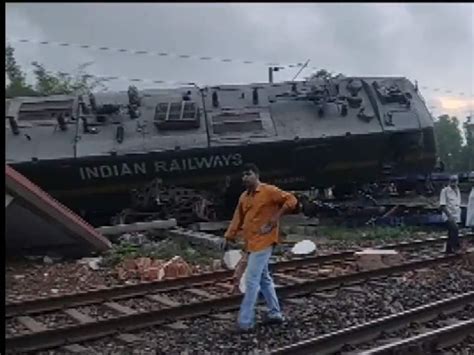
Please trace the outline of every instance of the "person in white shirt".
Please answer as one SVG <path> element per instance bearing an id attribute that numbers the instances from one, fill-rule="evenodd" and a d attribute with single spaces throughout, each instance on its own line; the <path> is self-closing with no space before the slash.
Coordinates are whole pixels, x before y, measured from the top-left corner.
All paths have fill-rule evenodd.
<path id="1" fill-rule="evenodd" d="M 469 195 L 467 208 L 466 219 L 466 227 L 471 227 L 471 229 L 474 229 L 474 185 L 471 189 L 470 195 Z"/>
<path id="2" fill-rule="evenodd" d="M 445 221 L 448 232 L 448 237 L 446 247 L 446 253 L 452 253 L 458 251 L 460 248 L 458 224 L 461 222 L 461 210 L 460 206 L 461 202 L 461 197 L 458 185 L 458 179 L 457 175 L 452 175 L 449 181 L 449 185 L 442 189 L 440 196 L 440 208 L 442 212 L 443 220 Z"/>

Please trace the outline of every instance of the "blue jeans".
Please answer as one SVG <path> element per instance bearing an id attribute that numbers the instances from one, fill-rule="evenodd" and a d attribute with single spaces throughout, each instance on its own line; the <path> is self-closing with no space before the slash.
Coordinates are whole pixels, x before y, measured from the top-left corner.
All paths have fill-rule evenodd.
<path id="1" fill-rule="evenodd" d="M 280 318 L 282 317 L 280 308 L 273 281 L 268 269 L 268 265 L 273 249 L 273 245 L 261 251 L 249 253 L 246 271 L 246 289 L 244 297 L 240 307 L 239 317 L 238 322 L 240 327 L 246 329 L 250 328 L 254 326 L 255 308 L 260 290 L 263 295 L 269 309 L 269 318 Z"/>

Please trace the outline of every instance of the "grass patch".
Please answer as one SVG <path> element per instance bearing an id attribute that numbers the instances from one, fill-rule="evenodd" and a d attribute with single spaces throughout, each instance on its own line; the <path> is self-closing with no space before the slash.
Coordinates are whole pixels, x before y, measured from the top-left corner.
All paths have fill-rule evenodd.
<path id="1" fill-rule="evenodd" d="M 425 227 L 405 226 L 407 227 L 393 227 L 371 226 L 355 228 L 350 228 L 339 226 L 321 226 L 316 228 L 316 236 L 327 237 L 328 239 L 341 241 L 345 240 L 352 241 L 370 241 L 374 240 L 381 241 L 388 241 L 398 239 L 406 239 L 415 238 L 416 234 L 427 233 L 433 231 Z"/>
<path id="2" fill-rule="evenodd" d="M 136 245 L 129 243 L 123 242 L 119 244 L 115 244 L 104 256 L 103 263 L 109 266 L 114 266 L 118 264 L 126 258 L 132 258 L 147 257 L 155 259 L 167 260 L 175 256 L 181 256 L 184 260 L 190 264 L 199 264 L 203 265 L 212 263 L 212 259 L 221 259 L 223 254 L 216 250 L 200 248 L 196 248 L 184 241 L 167 239 L 158 242 L 141 245 Z"/>

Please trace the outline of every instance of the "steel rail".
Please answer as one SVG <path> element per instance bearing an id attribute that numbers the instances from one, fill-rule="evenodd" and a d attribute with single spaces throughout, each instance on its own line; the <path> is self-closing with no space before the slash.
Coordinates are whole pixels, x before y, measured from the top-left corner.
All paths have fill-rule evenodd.
<path id="1" fill-rule="evenodd" d="M 221 311 L 225 311 L 237 308 L 241 304 L 242 295 L 231 295 L 225 297 L 151 311 L 136 313 L 90 323 L 72 325 L 16 336 L 4 338 L 6 349 L 17 351 L 30 351 L 51 348 L 98 338 L 120 332 L 125 332 L 148 327 L 179 319 L 205 315 Z M 352 284 L 366 280 L 411 271 L 415 269 L 424 268 L 459 260 L 459 254 L 422 260 L 384 268 L 344 275 L 337 277 L 300 282 L 278 288 L 278 294 L 280 298 L 292 297 Z"/>
<path id="2" fill-rule="evenodd" d="M 447 312 L 451 313 L 463 308 L 467 305 L 474 303 L 474 290 L 463 294 L 415 308 L 396 314 L 384 317 L 365 323 L 303 341 L 270 351 L 271 355 L 296 354 L 311 354 L 317 352 L 318 355 L 322 355 L 340 351 L 343 346 L 347 344 L 355 345 L 372 340 L 378 336 L 383 332 L 399 329 L 414 321 L 427 321 L 436 317 L 442 312 Z"/>
<path id="3" fill-rule="evenodd" d="M 211 272 L 179 278 L 167 279 L 159 281 L 145 282 L 134 285 L 123 285 L 114 287 L 82 292 L 68 294 L 17 302 L 10 302 L 5 305 L 5 318 L 9 318 L 21 315 L 26 315 L 82 306 L 108 301 L 147 295 L 148 294 L 167 291 L 172 291 L 186 287 L 204 285 L 232 278 L 234 272 L 230 270 Z M 271 271 L 281 271 L 287 269 L 297 268 L 309 265 L 347 259 L 353 256 L 354 252 L 360 251 L 362 249 L 351 249 L 346 251 L 303 258 L 298 258 L 286 261 L 277 262 L 270 265 Z M 421 240 L 417 240 L 379 246 L 378 249 L 403 249 L 418 246 L 434 244 L 440 243 L 446 241 L 447 236 L 436 238 L 429 238 Z M 474 237 L 474 235 L 467 235 L 462 238 L 469 238 Z"/>
<path id="4" fill-rule="evenodd" d="M 401 354 L 424 353 L 429 354 L 434 353 L 437 348 L 453 345 L 462 342 L 465 338 L 474 333 L 474 319 L 470 319 L 465 321 L 460 321 L 454 324 L 440 328 L 421 334 L 368 350 L 359 353 L 359 355 L 396 355 Z"/>

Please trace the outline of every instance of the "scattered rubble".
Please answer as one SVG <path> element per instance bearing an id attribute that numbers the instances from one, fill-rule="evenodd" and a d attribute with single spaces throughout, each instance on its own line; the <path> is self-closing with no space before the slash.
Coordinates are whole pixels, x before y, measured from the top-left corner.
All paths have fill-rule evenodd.
<path id="1" fill-rule="evenodd" d="M 44 256 L 43 261 L 46 264 L 52 264 L 54 263 L 53 259 L 52 259 L 48 256 Z"/>
<path id="2" fill-rule="evenodd" d="M 118 238 L 118 242 L 121 243 L 129 243 L 135 245 L 142 245 L 147 244 L 151 242 L 149 238 L 144 234 L 136 232 L 134 233 L 127 233 L 123 234 Z"/>
<path id="3" fill-rule="evenodd" d="M 175 238 L 179 238 L 181 240 L 185 240 L 194 245 L 209 248 L 218 249 L 222 249 L 225 239 L 221 236 L 217 236 L 213 234 L 206 233 L 182 228 L 178 227 L 179 228 L 174 228 L 168 231 L 169 235 Z"/>
<path id="4" fill-rule="evenodd" d="M 399 264 L 403 261 L 403 257 L 395 250 L 366 249 L 362 251 L 353 253 L 356 259 L 356 263 L 359 270 L 371 270 Z"/>
<path id="5" fill-rule="evenodd" d="M 155 281 L 163 279 L 164 275 L 163 265 L 163 261 L 159 260 L 153 260 L 149 258 L 139 258 L 137 259 L 126 259 L 119 264 L 115 269 L 120 280 L 128 280 L 134 278 L 138 278 L 142 281 Z"/>
<path id="6" fill-rule="evenodd" d="M 123 224 L 111 226 L 103 226 L 95 229 L 100 233 L 105 236 L 116 235 L 120 235 L 125 233 L 147 231 L 166 229 L 176 227 L 177 224 L 176 219 L 169 219 L 167 220 L 158 220 L 147 222 L 140 222 L 129 224 Z"/>
<path id="7" fill-rule="evenodd" d="M 182 257 L 191 264 L 211 267 L 214 259 L 221 259 L 222 255 L 222 251 L 210 248 L 203 248 L 199 246 L 194 246 L 186 239 L 170 237 L 166 234 L 160 236 L 152 235 L 148 233 L 140 233 L 136 234 L 128 234 L 121 236 L 121 240 L 113 246 L 111 250 L 105 254 L 103 264 L 112 267 L 120 263 L 127 258 L 135 259 L 141 257 L 147 257 L 152 259 L 167 260 L 177 255 Z"/>
<path id="8" fill-rule="evenodd" d="M 181 256 L 175 256 L 167 261 L 145 257 L 142 257 L 134 259 L 128 258 L 121 262 L 115 269 L 120 280 L 140 279 L 140 281 L 158 281 L 167 278 L 187 277 L 193 274 L 196 269 L 193 269 Z M 213 265 L 220 268 L 221 264 L 213 260 Z"/>
<path id="9" fill-rule="evenodd" d="M 77 261 L 78 264 L 85 264 L 89 266 L 92 270 L 99 270 L 101 262 L 102 262 L 103 258 L 101 257 L 95 257 L 91 258 L 85 257 L 87 258 L 83 258 Z"/>
<path id="10" fill-rule="evenodd" d="M 465 261 L 465 264 L 472 269 L 474 269 L 474 249 L 473 247 L 466 249 L 466 252 L 463 257 Z"/>
<path id="11" fill-rule="evenodd" d="M 195 231 L 206 232 L 221 232 L 225 231 L 228 227 L 230 221 L 218 221 L 216 222 L 199 222 L 194 224 L 190 226 L 191 229 Z"/>
<path id="12" fill-rule="evenodd" d="M 86 257 L 74 260 L 68 259 L 59 259 L 52 256 L 33 256 L 22 258 L 8 258 L 5 271 L 7 301 L 22 301 L 33 298 L 72 293 L 139 282 L 143 280 L 159 280 L 163 278 L 222 270 L 222 252 L 215 252 L 206 249 L 200 250 L 192 248 L 189 244 L 171 239 L 155 240 L 147 233 L 130 233 L 125 238 L 148 240 L 148 242 L 142 245 L 123 242 L 113 245 L 112 249 L 100 256 L 94 257 Z M 181 258 L 172 258 L 179 255 Z"/>
<path id="13" fill-rule="evenodd" d="M 75 261 L 64 261 L 52 264 L 45 264 L 40 260 L 33 261 L 27 260 L 21 260 L 13 262 L 7 262 L 5 270 L 5 276 L 6 286 L 5 291 L 6 297 L 6 301 L 23 301 L 34 298 L 80 292 L 89 291 L 103 287 L 120 285 L 120 283 L 113 274 L 112 270 L 106 269 L 93 270 L 86 264 L 82 264 Z"/>
<path id="14" fill-rule="evenodd" d="M 113 245 L 112 249 L 98 257 L 75 260 L 60 259 L 52 255 L 45 256 L 32 256 L 17 262 L 6 261 L 6 300 L 25 300 L 29 298 L 44 297 L 72 292 L 87 291 L 103 287 L 109 287 L 127 283 L 141 282 L 139 280 L 157 280 L 174 275 L 194 274 L 219 270 L 227 268 L 222 259 L 222 251 L 210 248 L 201 248 L 191 246 L 188 239 L 166 237 L 166 231 L 159 234 L 150 232 L 130 232 L 121 236 L 121 240 Z M 323 237 L 312 239 L 317 245 L 316 254 L 335 252 L 356 247 L 365 247 L 382 244 L 380 240 L 374 239 L 361 241 L 356 239 L 351 241 L 333 240 Z M 319 272 L 322 277 L 335 276 L 346 271 L 330 268 L 326 271 L 323 267 Z M 390 264 L 397 261 L 398 255 L 386 255 L 379 261 Z M 412 236 L 410 240 L 434 236 L 428 232 Z M 183 259 L 168 264 L 166 273 L 164 265 L 178 255 Z M 474 265 L 471 251 L 470 256 L 465 256 L 466 264 Z M 288 258 L 275 255 L 271 262 L 285 260 Z M 139 270 L 134 260 L 140 260 L 138 264 L 141 271 L 137 271 L 126 274 L 131 270 Z M 120 275 L 117 269 L 123 269 Z"/>

